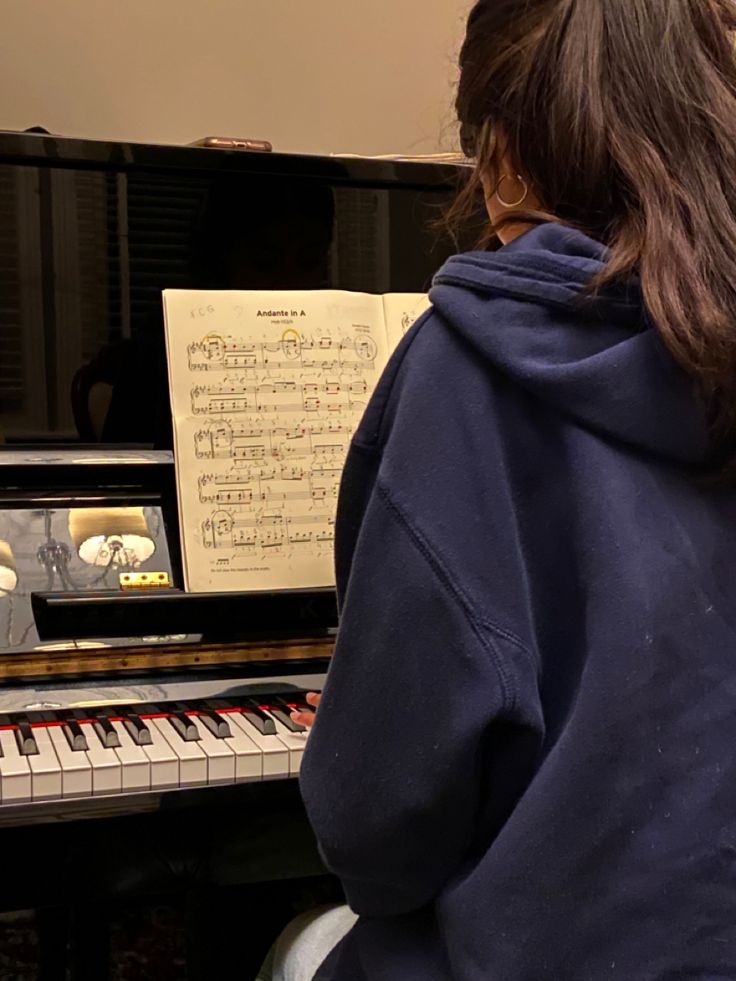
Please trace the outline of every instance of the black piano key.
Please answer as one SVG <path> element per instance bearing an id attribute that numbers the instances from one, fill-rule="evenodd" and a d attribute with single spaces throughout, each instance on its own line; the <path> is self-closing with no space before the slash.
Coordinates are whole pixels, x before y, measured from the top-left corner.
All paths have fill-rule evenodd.
<path id="1" fill-rule="evenodd" d="M 199 702 L 197 703 L 187 703 L 187 709 L 188 711 L 197 713 L 197 717 L 216 738 L 221 739 L 231 738 L 232 732 L 228 723 L 224 717 L 220 715 L 214 710 Z"/>
<path id="2" fill-rule="evenodd" d="M 15 731 L 15 737 L 20 753 L 25 756 L 38 755 L 39 751 L 38 746 L 35 740 L 30 724 L 26 722 L 19 722 Z"/>
<path id="3" fill-rule="evenodd" d="M 93 713 L 91 709 L 76 708 L 78 709 L 67 710 L 65 714 L 70 718 L 80 721 L 90 721 L 93 717 Z M 57 713 L 60 715 L 63 713 Z"/>
<path id="4" fill-rule="evenodd" d="M 82 709 L 65 709 L 59 710 L 55 713 L 60 720 L 64 722 L 74 721 L 87 724 L 93 720 L 94 716 L 92 710 Z"/>
<path id="5" fill-rule="evenodd" d="M 123 724 L 135 744 L 140 746 L 147 745 L 152 745 L 152 736 L 150 731 L 143 720 L 137 715 L 128 713 L 121 711 L 122 721 Z"/>
<path id="6" fill-rule="evenodd" d="M 306 692 L 299 692 L 292 695 L 279 695 L 274 698 L 274 702 L 281 705 L 290 712 L 294 710 L 304 713 L 315 713 L 315 708 L 306 701 Z"/>
<path id="7" fill-rule="evenodd" d="M 206 707 L 214 711 L 231 708 L 235 703 L 234 701 L 223 698 L 208 698 L 200 701 L 198 704 Z"/>
<path id="8" fill-rule="evenodd" d="M 267 711 L 292 732 L 306 732 L 306 727 L 292 720 L 290 714 L 290 709 L 276 704 L 267 704 Z"/>
<path id="9" fill-rule="evenodd" d="M 257 701 L 247 698 L 239 700 L 235 700 L 234 705 L 239 709 L 243 716 L 250 724 L 254 726 L 264 735 L 276 735 L 276 728 L 274 720 L 265 712 L 261 709 L 260 705 Z"/>
<path id="10" fill-rule="evenodd" d="M 103 715 L 94 717 L 93 726 L 102 744 L 106 748 L 120 748 L 120 743 L 119 736 L 110 719 Z"/>
<path id="11" fill-rule="evenodd" d="M 153 703 L 136 703 L 135 707 L 135 711 L 138 716 L 142 718 L 147 717 L 159 717 L 167 715 L 167 710 L 159 704 Z"/>
<path id="12" fill-rule="evenodd" d="M 250 704 L 248 698 L 225 698 L 223 699 L 207 699 L 207 705 L 215 711 L 226 708 L 236 710 L 263 735 L 273 735 L 277 733 L 274 721 L 256 705 Z"/>
<path id="13" fill-rule="evenodd" d="M 196 724 L 183 712 L 174 711 L 168 717 L 168 721 L 185 741 L 200 741 L 200 736 Z"/>
<path id="14" fill-rule="evenodd" d="M 105 718 L 109 719 L 110 721 L 118 719 L 126 713 L 127 709 L 114 705 L 108 705 L 95 708 L 95 716 L 100 719 Z"/>
<path id="15" fill-rule="evenodd" d="M 189 712 L 192 710 L 189 703 L 176 700 L 165 703 L 165 708 L 169 714 L 176 712 L 183 713 Z"/>
<path id="16" fill-rule="evenodd" d="M 200 717 L 204 724 L 212 733 L 216 738 L 223 739 L 227 739 L 232 737 L 232 731 L 227 719 L 220 715 L 216 712 L 202 709 Z"/>
<path id="17" fill-rule="evenodd" d="M 251 698 L 244 697 L 240 698 L 231 698 L 207 699 L 206 703 L 208 707 L 216 711 L 220 709 L 231 709 L 239 711 L 244 719 L 256 728 L 262 735 L 276 735 L 276 727 L 274 719 L 260 707 L 260 702 Z"/>
<path id="18" fill-rule="evenodd" d="M 180 714 L 186 716 L 193 714 L 199 710 L 199 702 L 177 701 L 166 702 L 165 707 L 168 715 Z"/>
<path id="19" fill-rule="evenodd" d="M 39 751 L 31 726 L 30 717 L 26 714 L 13 713 L 12 715 L 7 713 L 0 713 L 0 728 L 12 731 L 14 737 L 20 753 L 25 756 L 38 755 Z"/>
<path id="20" fill-rule="evenodd" d="M 72 751 L 86 751 L 89 747 L 84 733 L 81 726 L 75 719 L 70 719 L 62 723 L 62 730 Z"/>

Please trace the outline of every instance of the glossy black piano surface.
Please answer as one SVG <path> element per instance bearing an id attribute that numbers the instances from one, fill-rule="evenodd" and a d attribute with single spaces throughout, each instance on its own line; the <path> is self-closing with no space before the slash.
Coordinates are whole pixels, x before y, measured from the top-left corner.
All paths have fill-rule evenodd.
<path id="1" fill-rule="evenodd" d="M 121 590 L 120 573 L 134 571 L 167 576 L 173 590 L 182 590 L 182 578 L 160 295 L 163 288 L 349 289 L 376 292 L 425 290 L 452 246 L 433 225 L 453 196 L 460 171 L 447 167 L 64 140 L 45 136 L 0 133 L 0 764 L 0 827 L 6 856 L 0 890 L 0 909 L 76 902 L 73 889 L 57 888 L 83 879 L 104 913 L 106 898 L 172 891 L 312 876 L 324 872 L 299 799 L 296 776 L 307 733 L 291 731 L 287 707 L 322 685 L 336 627 L 334 597 L 307 604 L 263 600 L 261 611 L 230 593 L 225 610 L 216 599 L 147 619 Z M 96 621 L 75 611 L 93 606 L 84 598 L 104 592 Z"/>
<path id="2" fill-rule="evenodd" d="M 136 558 L 136 571 L 167 574 L 174 589 L 182 586 L 160 293 L 166 287 L 340 288 L 373 291 L 423 291 L 452 247 L 434 225 L 460 182 L 461 167 L 78 141 L 38 135 L 0 133 L 0 436 L 0 575 L 10 575 L 11 589 L 0 584 L 0 679 L 13 680 L 114 672 L 183 670 L 197 672 L 198 666 L 314 657 L 324 665 L 334 621 L 334 600 L 323 621 L 270 604 L 278 615 L 245 616 L 245 606 L 200 616 L 207 603 L 156 619 L 136 615 L 114 599 L 122 564 L 106 569 L 104 554 L 90 555 L 90 538 L 80 547 L 80 527 L 92 523 L 92 511 L 138 511 L 149 548 Z M 113 592 L 113 603 L 95 621 L 82 594 L 75 630 L 74 594 Z M 32 616 L 31 594 L 55 594 L 37 605 L 38 622 Z M 297 640 L 296 648 L 267 643 L 277 637 Z M 11 571 L 2 572 L 7 549 Z"/>
<path id="3" fill-rule="evenodd" d="M 64 140 L 45 135 L 0 134 L 0 428 L 6 444 L 41 440 L 171 447 L 161 296 L 163 288 L 342 289 L 376 292 L 426 290 L 435 272 L 453 246 L 433 225 L 452 197 L 460 169 L 430 165 Z"/>

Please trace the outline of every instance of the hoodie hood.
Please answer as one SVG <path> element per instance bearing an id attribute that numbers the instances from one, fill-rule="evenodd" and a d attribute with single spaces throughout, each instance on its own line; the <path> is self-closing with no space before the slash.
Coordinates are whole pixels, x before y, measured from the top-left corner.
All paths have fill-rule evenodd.
<path id="1" fill-rule="evenodd" d="M 555 224 L 537 226 L 495 253 L 471 252 L 451 258 L 436 275 L 430 297 L 439 314 L 486 360 L 551 407 L 571 416 L 580 426 L 658 457 L 692 465 L 706 461 L 709 439 L 704 415 L 691 382 L 669 355 L 647 316 L 637 281 L 609 288 L 581 301 L 581 292 L 605 266 L 607 249 L 581 233 Z"/>

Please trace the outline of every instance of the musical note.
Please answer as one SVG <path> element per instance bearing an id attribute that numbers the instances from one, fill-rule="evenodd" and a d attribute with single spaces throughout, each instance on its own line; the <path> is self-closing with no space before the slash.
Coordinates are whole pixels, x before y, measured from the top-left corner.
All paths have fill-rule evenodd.
<path id="1" fill-rule="evenodd" d="M 216 334 L 209 334 L 187 345 L 187 358 L 189 370 L 210 372 L 238 369 L 254 370 L 263 369 L 284 371 L 303 370 L 339 373 L 362 372 L 375 365 L 378 348 L 373 338 L 364 335 L 334 339 L 330 336 L 315 337 L 301 334 L 289 328 L 277 342 L 257 342 Z"/>
<path id="2" fill-rule="evenodd" d="M 175 452 L 187 587 L 191 589 L 284 588 L 332 583 L 335 513 L 343 465 L 352 438 L 389 354 L 383 297 L 344 293 L 291 294 L 165 291 L 166 322 L 175 433 Z M 403 300 L 400 314 L 410 308 Z M 404 327 L 397 319 L 396 334 Z"/>

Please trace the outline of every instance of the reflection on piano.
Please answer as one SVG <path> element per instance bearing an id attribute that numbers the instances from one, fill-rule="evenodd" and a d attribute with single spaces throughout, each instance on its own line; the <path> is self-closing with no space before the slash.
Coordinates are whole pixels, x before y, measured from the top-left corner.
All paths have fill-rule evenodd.
<path id="1" fill-rule="evenodd" d="M 430 165 L 216 152 L 207 149 L 118 145 L 3 133 L 0 137 L 0 294 L 0 343 L 5 354 L 0 389 L 0 734 L 0 816 L 4 848 L 0 909 L 78 905 L 83 937 L 76 954 L 97 951 L 84 976 L 103 981 L 107 970 L 99 942 L 113 901 L 155 893 L 202 895 L 197 930 L 202 930 L 212 890 L 254 883 L 260 900 L 251 904 L 252 929 L 239 949 L 239 974 L 253 977 L 276 924 L 257 919 L 265 883 L 288 879 L 287 894 L 299 879 L 325 874 L 303 811 L 295 779 L 308 734 L 290 719 L 289 709 L 323 685 L 335 632 L 335 596 L 189 596 L 183 592 L 161 301 L 164 288 L 347 289 L 371 292 L 423 292 L 452 247 L 428 225 L 455 192 L 458 170 Z M 233 482 L 200 485 L 215 511 L 233 494 L 250 495 L 248 464 L 262 455 L 257 433 L 205 429 L 197 437 L 202 456 L 233 458 Z M 229 349 L 225 340 L 191 356 L 202 359 L 202 401 L 229 397 L 217 374 L 262 353 Z M 119 573 L 165 573 L 173 588 L 141 596 L 119 590 Z M 66 937 L 44 957 L 63 977 Z M 208 952 L 203 978 L 216 974 L 216 944 Z M 308 433 L 341 445 L 348 433 Z M 290 398 L 295 394 L 253 392 L 255 400 Z M 128 532 L 116 534 L 116 517 L 125 512 Z"/>

